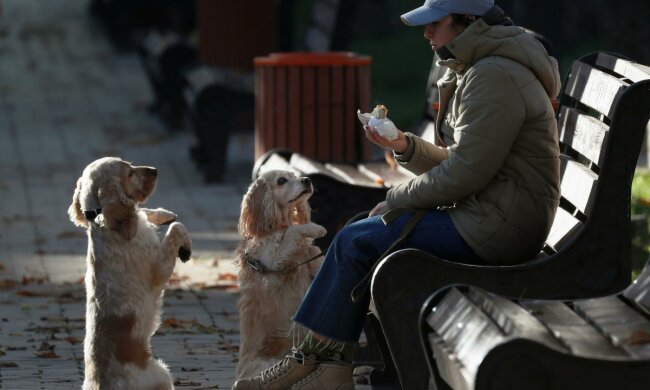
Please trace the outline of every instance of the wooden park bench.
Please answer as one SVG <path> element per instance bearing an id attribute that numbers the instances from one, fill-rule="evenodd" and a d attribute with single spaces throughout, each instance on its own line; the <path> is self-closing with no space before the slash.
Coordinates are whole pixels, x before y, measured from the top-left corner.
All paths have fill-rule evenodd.
<path id="1" fill-rule="evenodd" d="M 469 389 L 587 389 L 591 390 L 636 389 L 647 387 L 650 382 L 650 261 L 645 269 L 633 284 L 620 294 L 597 298 L 567 301 L 555 300 L 525 300 L 509 299 L 472 286 L 460 285 L 446 287 L 436 292 L 426 302 L 421 315 L 421 335 L 430 369 L 434 373 L 438 390 L 449 388 L 460 390 Z"/>
<path id="2" fill-rule="evenodd" d="M 545 246 L 537 257 L 514 266 L 472 266 L 445 260 L 417 250 L 405 249 L 396 252 L 384 259 L 375 272 L 371 291 L 375 309 L 404 388 L 420 388 L 428 383 L 428 372 L 420 363 L 422 354 L 412 351 L 417 345 L 417 316 L 424 301 L 432 292 L 451 283 L 466 283 L 512 297 L 539 299 L 559 298 L 570 299 L 595 297 L 619 292 L 629 284 L 631 275 L 631 257 L 630 196 L 631 184 L 650 114 L 650 69 L 615 55 L 601 52 L 586 56 L 574 62 L 565 82 L 558 111 L 559 137 L 561 149 L 561 203 Z"/>
<path id="3" fill-rule="evenodd" d="M 371 287 L 373 315 L 378 319 L 390 352 L 382 351 L 385 369 L 389 371 L 395 366 L 403 389 L 419 389 L 428 387 L 429 376 L 418 334 L 418 315 L 425 300 L 436 290 L 451 283 L 466 283 L 512 297 L 573 299 L 600 296 L 619 292 L 629 284 L 631 272 L 630 245 L 630 193 L 631 183 L 650 114 L 650 69 L 614 54 L 600 52 L 588 55 L 574 62 L 565 82 L 558 110 L 559 139 L 562 153 L 561 204 L 545 246 L 538 256 L 515 266 L 479 266 L 462 264 L 439 258 L 415 249 L 401 249 L 386 257 L 376 269 Z M 367 210 L 384 198 L 386 189 L 401 179 L 393 177 L 403 172 L 387 168 L 368 168 L 365 163 L 354 166 L 336 165 L 308 160 L 290 153 L 270 153 L 263 164 L 258 164 L 255 174 L 265 169 L 286 167 L 311 177 L 317 190 L 312 198 L 313 220 L 328 227 L 328 223 L 337 225 L 359 210 Z M 320 220 L 324 207 L 331 208 L 338 221 Z M 373 374 L 379 380 L 383 372 L 376 370 Z M 356 210 L 346 202 L 359 204 Z M 405 172 L 403 180 L 409 179 Z"/>

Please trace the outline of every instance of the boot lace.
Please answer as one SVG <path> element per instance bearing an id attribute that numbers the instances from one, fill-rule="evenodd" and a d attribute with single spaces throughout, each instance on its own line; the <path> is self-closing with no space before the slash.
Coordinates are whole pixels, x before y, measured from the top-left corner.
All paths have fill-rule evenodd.
<path id="1" fill-rule="evenodd" d="M 269 368 L 261 372 L 261 383 L 266 384 L 270 382 L 283 375 L 291 369 L 291 361 L 296 360 L 299 364 L 303 364 L 307 360 L 315 360 L 315 357 L 311 356 L 305 356 L 303 352 L 297 349 L 293 349 L 291 354 L 285 356 L 285 358 Z"/>

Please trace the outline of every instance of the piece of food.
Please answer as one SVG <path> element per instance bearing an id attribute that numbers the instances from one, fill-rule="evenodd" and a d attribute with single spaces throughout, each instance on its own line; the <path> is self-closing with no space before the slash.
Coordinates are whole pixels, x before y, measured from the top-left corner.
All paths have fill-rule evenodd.
<path id="1" fill-rule="evenodd" d="M 397 129 L 393 123 L 387 117 L 388 110 L 386 106 L 380 104 L 375 107 L 371 113 L 362 113 L 357 109 L 357 115 L 362 124 L 372 127 L 383 137 L 389 140 L 393 140 L 397 139 L 398 135 Z"/>

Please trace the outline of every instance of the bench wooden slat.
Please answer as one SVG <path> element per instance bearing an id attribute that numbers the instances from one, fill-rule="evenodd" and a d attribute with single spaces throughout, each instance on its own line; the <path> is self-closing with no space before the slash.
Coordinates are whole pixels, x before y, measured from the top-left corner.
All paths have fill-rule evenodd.
<path id="1" fill-rule="evenodd" d="M 567 156 L 561 154 L 560 158 L 561 164 L 561 195 L 583 213 L 588 215 L 595 195 L 595 191 L 598 181 L 598 177 L 594 172 Z"/>
<path id="2" fill-rule="evenodd" d="M 428 316 L 427 322 L 439 337 L 437 338 L 429 339 L 436 358 L 441 357 L 437 361 L 441 376 L 449 383 L 468 383 L 470 388 L 474 381 L 475 374 L 480 362 L 484 358 L 488 351 L 506 339 L 506 335 L 487 315 L 462 293 L 457 288 L 451 288 L 449 292 L 437 306 L 435 310 Z M 457 324 L 470 324 L 472 331 L 467 333 L 468 329 Z M 463 350 L 462 345 L 472 345 L 471 350 Z M 463 343 L 458 343 L 462 335 Z M 480 338 L 481 342 L 477 342 Z"/>
<path id="3" fill-rule="evenodd" d="M 582 223 L 565 210 L 561 208 L 558 208 L 553 224 L 546 243 L 550 247 L 557 251 L 563 247 L 563 246 L 582 225 Z"/>
<path id="4" fill-rule="evenodd" d="M 379 162 L 374 162 L 359 164 L 358 167 L 362 172 L 375 180 L 383 181 L 384 185 L 387 187 L 392 187 L 398 185 L 407 181 L 416 176 L 409 171 L 399 166 L 395 169 L 391 168 L 385 161 L 381 161 Z"/>
<path id="5" fill-rule="evenodd" d="M 592 355 L 604 357 L 626 357 L 627 353 L 621 349 L 613 345 L 597 331 L 593 327 L 561 301 L 523 301 L 520 304 L 531 312 L 530 313 L 547 326 L 553 333 L 555 337 L 561 340 L 567 346 L 568 346 L 573 354 L 588 356 Z"/>
<path id="6" fill-rule="evenodd" d="M 599 52 L 595 64 L 604 68 L 613 70 L 614 72 L 624 76 L 633 82 L 637 82 L 650 79 L 650 67 L 608 54 L 609 53 Z"/>
<path id="7" fill-rule="evenodd" d="M 509 336 L 516 337 L 524 337 L 535 340 L 554 347 L 559 350 L 568 350 L 567 346 L 558 339 L 538 320 L 520 306 L 510 300 L 498 295 L 488 293 L 481 289 L 474 288 L 470 288 L 468 295 L 471 300 L 495 321 L 500 317 L 508 319 L 512 324 L 507 331 Z"/>
<path id="8" fill-rule="evenodd" d="M 345 181 L 342 177 L 338 175 L 328 168 L 323 164 L 315 160 L 306 157 L 298 153 L 293 153 L 289 161 L 290 165 L 295 168 L 302 172 L 306 175 L 317 174 L 322 174 L 330 177 L 336 180 L 341 181 Z"/>
<path id="9" fill-rule="evenodd" d="M 615 106 L 615 101 L 627 84 L 613 76 L 605 73 L 582 62 L 574 62 L 571 71 L 567 86 L 565 88 L 565 93 L 571 97 L 594 109 L 610 118 Z"/>
<path id="10" fill-rule="evenodd" d="M 289 162 L 285 159 L 279 155 L 274 153 L 269 156 L 264 165 L 261 166 L 259 174 L 272 170 L 287 170 L 293 172 L 299 176 L 304 174 L 304 172 L 289 164 Z"/>
<path id="11" fill-rule="evenodd" d="M 363 186 L 376 187 L 383 187 L 372 178 L 366 175 L 355 166 L 349 164 L 341 163 L 326 163 L 324 166 L 342 178 L 348 183 L 355 185 Z"/>
<path id="12" fill-rule="evenodd" d="M 592 323 L 597 329 L 610 339 L 613 344 L 619 346 L 629 353 L 631 357 L 638 358 L 650 358 L 650 322 L 646 318 L 615 296 L 606 297 L 584 300 L 574 302 L 574 307 L 576 311 L 588 321 Z"/>
<path id="13" fill-rule="evenodd" d="M 599 166 L 603 163 L 604 153 L 607 145 L 609 126 L 593 117 L 586 115 L 573 108 L 562 106 L 558 116 L 559 138 L 560 142 L 569 146 Z"/>

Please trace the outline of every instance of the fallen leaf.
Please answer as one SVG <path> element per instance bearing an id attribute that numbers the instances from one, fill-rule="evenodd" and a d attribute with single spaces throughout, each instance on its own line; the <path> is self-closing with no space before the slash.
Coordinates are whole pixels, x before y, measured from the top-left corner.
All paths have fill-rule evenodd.
<path id="1" fill-rule="evenodd" d="M 14 368 L 19 367 L 15 362 L 11 361 L 0 361 L 0 368 Z"/>
<path id="2" fill-rule="evenodd" d="M 632 345 L 642 345 L 650 343 L 650 334 L 642 330 L 636 330 L 628 337 L 627 344 Z"/>
<path id="3" fill-rule="evenodd" d="M 64 339 L 70 343 L 70 344 L 75 345 L 80 344 L 82 341 L 83 340 L 79 338 L 74 336 L 69 336 Z"/>
<path id="4" fill-rule="evenodd" d="M 205 285 L 200 289 L 219 290 L 238 290 L 240 285 L 236 284 L 212 284 L 210 285 Z"/>
<path id="5" fill-rule="evenodd" d="M 181 367 L 182 372 L 183 371 L 190 372 L 200 371 L 204 369 L 200 367 Z"/>
<path id="6" fill-rule="evenodd" d="M 234 353 L 239 351 L 239 346 L 230 342 L 227 340 L 220 340 L 218 343 L 218 349 L 224 351 L 228 352 L 232 352 Z"/>
<path id="7" fill-rule="evenodd" d="M 20 290 L 16 292 L 16 295 L 24 297 L 42 297 L 51 295 L 43 292 L 34 291 L 30 290 Z"/>
<path id="8" fill-rule="evenodd" d="M 235 275 L 231 273 L 219 273 L 218 276 L 218 280 L 235 281 L 239 280 L 237 279 L 239 278 Z"/>
<path id="9" fill-rule="evenodd" d="M 59 356 L 53 351 L 38 351 L 34 350 L 33 352 L 35 356 L 39 357 L 40 358 L 46 358 L 50 359 L 55 358 L 59 358 Z"/>
<path id="10" fill-rule="evenodd" d="M 0 290 L 4 290 L 13 288 L 16 286 L 17 282 L 15 280 L 7 279 L 3 279 L 5 280 L 0 280 Z"/>
<path id="11" fill-rule="evenodd" d="M 21 284 L 23 285 L 32 284 L 43 284 L 46 280 L 46 278 L 41 276 L 23 276 L 21 280 Z"/>
<path id="12" fill-rule="evenodd" d="M 174 381 L 174 385 L 177 386 L 200 386 L 201 384 L 201 382 L 194 381 L 186 379 L 177 379 Z"/>
<path id="13" fill-rule="evenodd" d="M 38 349 L 34 350 L 33 351 L 34 355 L 41 358 L 57 358 L 59 357 L 54 350 L 55 346 L 46 342 L 42 342 Z"/>
<path id="14" fill-rule="evenodd" d="M 81 231 L 66 230 L 59 233 L 57 236 L 58 239 L 65 239 L 84 238 L 85 234 Z"/>

